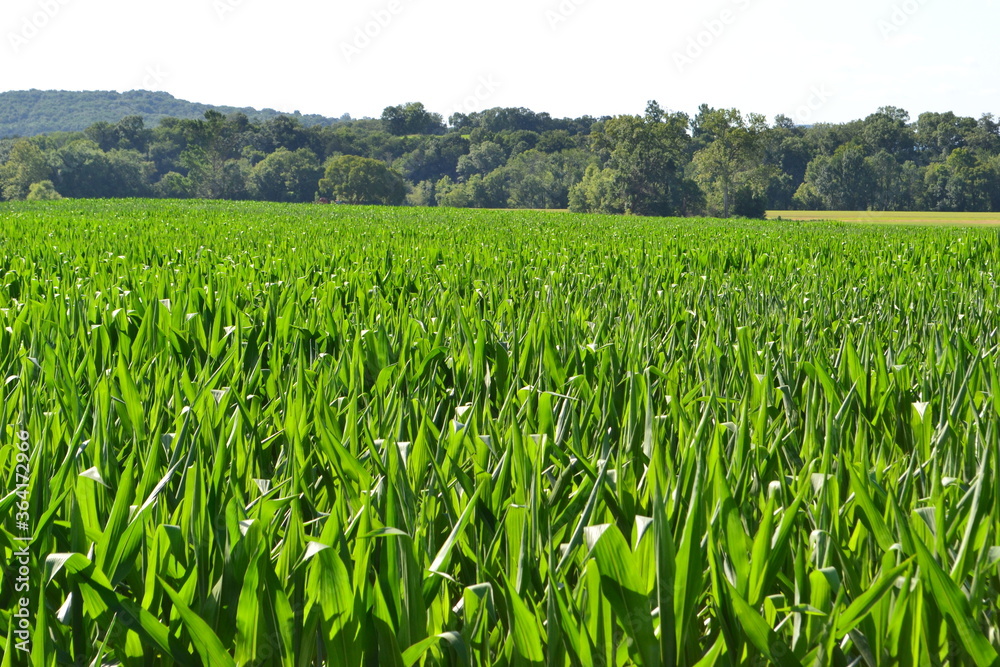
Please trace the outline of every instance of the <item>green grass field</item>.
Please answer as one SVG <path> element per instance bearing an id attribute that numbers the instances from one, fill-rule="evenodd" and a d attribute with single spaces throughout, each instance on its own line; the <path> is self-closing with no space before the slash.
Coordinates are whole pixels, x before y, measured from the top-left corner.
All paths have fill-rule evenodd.
<path id="1" fill-rule="evenodd" d="M 436 665 L 996 665 L 1000 634 L 1000 353 L 998 349 L 1000 237 L 991 229 L 609 217 L 548 213 L 203 202 L 68 201 L 0 205 L 0 479 L 0 640 L 6 665 L 332 665 L 350 667 Z"/>
<path id="2" fill-rule="evenodd" d="M 778 219 L 804 221 L 826 221 L 830 220 L 857 223 L 912 225 L 950 225 L 963 226 L 1000 225 L 1000 213 L 963 213 L 917 212 L 853 211 L 767 211 L 767 218 L 773 220 Z"/>

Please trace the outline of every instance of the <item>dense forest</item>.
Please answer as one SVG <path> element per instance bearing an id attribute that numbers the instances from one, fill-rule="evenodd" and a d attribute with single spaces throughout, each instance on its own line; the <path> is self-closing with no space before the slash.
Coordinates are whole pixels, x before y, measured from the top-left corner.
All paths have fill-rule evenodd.
<path id="1" fill-rule="evenodd" d="M 135 90 L 122 93 L 111 91 L 54 91 L 29 90 L 0 92 L 0 138 L 19 136 L 24 137 L 63 131 L 81 131 L 100 121 L 115 123 L 127 116 L 140 115 L 147 126 L 153 127 L 165 118 L 200 119 L 209 109 L 225 114 L 242 113 L 255 121 L 266 121 L 283 114 L 273 109 L 259 109 L 201 104 L 178 99 L 165 92 Z M 332 124 L 340 120 L 312 114 L 306 116 L 296 112 L 290 115 L 298 119 L 304 126 Z"/>
<path id="2" fill-rule="evenodd" d="M 139 197 L 253 199 L 291 202 L 332 201 L 495 208 L 547 208 L 648 215 L 698 215 L 761 217 L 767 209 L 1000 211 L 1000 123 L 989 113 L 978 119 L 947 113 L 923 113 L 914 121 L 905 110 L 887 106 L 859 121 L 803 127 L 780 115 L 770 124 L 764 116 L 702 106 L 693 118 L 650 102 L 643 115 L 562 119 L 520 108 L 495 108 L 445 119 L 415 102 L 387 108 L 379 119 L 346 120 L 330 125 L 308 125 L 299 118 L 282 116 L 256 121 L 240 111 L 226 115 L 211 109 L 198 119 L 165 118 L 151 128 L 136 114 L 114 123 L 99 121 L 82 131 L 0 141 L 0 196 L 5 199 L 72 197 Z"/>

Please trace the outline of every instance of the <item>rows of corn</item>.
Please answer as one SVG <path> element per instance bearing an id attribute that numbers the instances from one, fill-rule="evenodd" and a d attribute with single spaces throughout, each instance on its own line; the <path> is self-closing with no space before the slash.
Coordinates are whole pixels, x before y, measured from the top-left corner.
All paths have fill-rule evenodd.
<path id="1" fill-rule="evenodd" d="M 998 348 L 1000 240 L 997 231 L 577 216 L 566 214 L 129 201 L 0 205 L 0 649 L 7 665 L 315 665 L 403 667 L 418 665 L 1000 665 L 1000 352 Z M 18 642 L 18 506 L 30 516 L 30 654 Z M 18 462 L 30 469 L 30 483 L 18 485 Z"/>

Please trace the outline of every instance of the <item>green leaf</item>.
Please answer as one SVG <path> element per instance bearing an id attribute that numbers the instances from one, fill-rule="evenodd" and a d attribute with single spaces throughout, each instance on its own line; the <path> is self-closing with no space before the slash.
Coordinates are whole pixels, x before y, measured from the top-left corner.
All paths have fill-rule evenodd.
<path id="1" fill-rule="evenodd" d="M 796 659 L 790 648 L 781 641 L 763 617 L 746 602 L 730 584 L 726 582 L 735 612 L 741 623 L 744 634 L 753 646 L 772 663 L 784 667 L 801 667 L 801 663 Z"/>
<path id="2" fill-rule="evenodd" d="M 520 657 L 532 665 L 541 665 L 544 661 L 544 653 L 541 636 L 536 618 L 519 596 L 508 580 L 506 586 L 510 611 L 512 618 L 512 633 L 515 649 Z"/>
<path id="3" fill-rule="evenodd" d="M 470 665 L 467 648 L 461 635 L 456 632 L 446 632 L 427 638 L 408 648 L 402 655 L 403 664 L 407 667 L 413 667 L 431 647 L 444 643 L 451 647 L 458 657 L 459 664 Z"/>
<path id="4" fill-rule="evenodd" d="M 882 514 L 878 511 L 868 490 L 868 480 L 856 471 L 852 465 L 847 463 L 846 467 L 850 475 L 852 491 L 855 495 L 855 502 L 861 510 L 865 524 L 872 532 L 880 549 L 884 551 L 889 551 L 895 542 Z"/>
<path id="5" fill-rule="evenodd" d="M 884 595 L 896 585 L 897 579 L 910 569 L 912 564 L 912 559 L 908 559 L 898 566 L 887 572 L 868 588 L 845 610 L 841 613 L 838 624 L 837 634 L 841 636 L 845 635 L 855 628 L 865 617 Z"/>
<path id="6" fill-rule="evenodd" d="M 259 638 L 261 622 L 260 605 L 258 596 L 260 587 L 259 564 L 266 552 L 262 551 L 250 559 L 250 563 L 245 574 L 237 608 L 236 621 L 236 644 L 235 661 L 239 664 L 253 664 L 257 659 Z"/>
<path id="7" fill-rule="evenodd" d="M 203 663 L 207 665 L 226 667 L 235 667 L 236 663 L 225 649 L 218 637 L 208 624 L 188 607 L 183 598 L 164 581 L 160 579 L 161 586 L 170 598 L 175 608 L 178 612 L 197 653 L 201 656 Z"/>
<path id="8" fill-rule="evenodd" d="M 921 579 L 926 587 L 926 595 L 932 599 L 945 618 L 951 631 L 956 635 L 959 642 L 978 667 L 995 667 L 1000 664 L 1000 657 L 974 620 L 968 600 L 938 563 L 920 539 L 914 536 L 914 544 Z"/>
<path id="9" fill-rule="evenodd" d="M 599 539 L 592 552 L 601 575 L 601 589 L 613 609 L 627 636 L 631 638 L 630 651 L 641 665 L 655 665 L 659 663 L 658 642 L 654 636 L 649 603 L 632 552 L 617 526 L 610 526 Z"/>
<path id="10" fill-rule="evenodd" d="M 112 617 L 116 617 L 130 629 L 139 634 L 147 643 L 155 645 L 167 657 L 173 660 L 179 660 L 171 648 L 168 629 L 148 611 L 127 598 L 113 591 L 107 578 L 93 564 L 90 560 L 80 554 L 52 554 L 46 560 L 45 569 L 46 573 L 45 582 L 51 582 L 62 569 L 76 576 L 83 601 L 85 613 L 93 620 L 108 623 Z"/>
<path id="11" fill-rule="evenodd" d="M 459 519 L 447 538 L 439 550 L 434 560 L 428 568 L 429 572 L 440 573 L 442 568 L 446 566 L 450 558 L 451 552 L 457 541 L 468 524 L 471 517 L 475 510 L 477 501 L 484 487 L 481 484 L 469 500 Z"/>

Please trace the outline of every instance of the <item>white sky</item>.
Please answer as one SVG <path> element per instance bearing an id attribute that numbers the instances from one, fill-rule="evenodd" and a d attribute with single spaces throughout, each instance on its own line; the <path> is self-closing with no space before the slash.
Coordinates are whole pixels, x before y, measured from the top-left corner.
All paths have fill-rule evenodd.
<path id="1" fill-rule="evenodd" d="M 311 0 L 0 0 L 0 91 L 29 89 L 100 90 L 160 89 L 189 101 L 330 115 L 379 116 L 384 106 L 417 100 L 446 116 L 455 110 L 476 110 L 496 106 L 523 106 L 558 117 L 641 113 L 650 98 L 666 108 L 694 113 L 700 103 L 774 115 L 782 112 L 801 122 L 840 122 L 866 116 L 885 104 L 906 108 L 914 118 L 922 111 L 950 111 L 976 117 L 986 112 L 1000 113 L 1000 51 L 993 36 L 1000 19 L 1000 0 L 712 0 L 684 2 L 677 0 L 370 0 L 322 2 Z M 365 44 L 356 37 L 367 25 L 374 36 Z M 384 25 L 370 24 L 380 14 Z"/>

